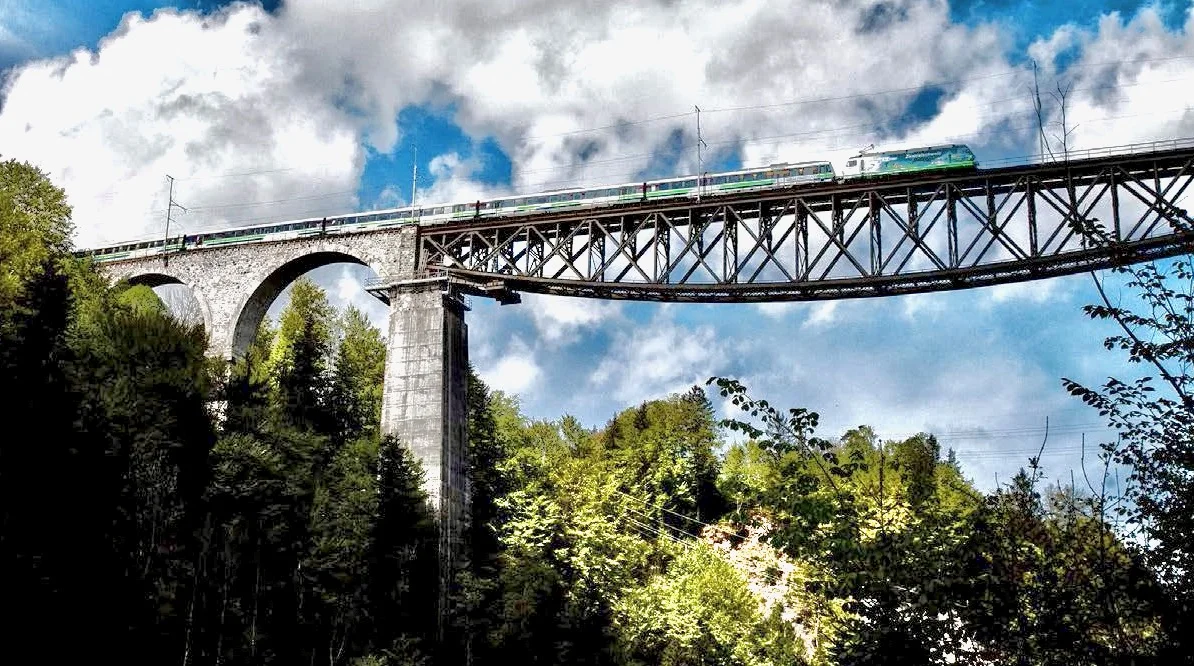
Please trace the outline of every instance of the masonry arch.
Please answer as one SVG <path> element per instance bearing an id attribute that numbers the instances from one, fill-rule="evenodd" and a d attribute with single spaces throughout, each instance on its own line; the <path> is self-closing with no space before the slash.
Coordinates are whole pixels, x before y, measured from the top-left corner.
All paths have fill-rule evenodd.
<path id="1" fill-rule="evenodd" d="M 205 332 L 211 337 L 213 320 L 210 307 L 200 290 L 176 276 L 159 272 L 144 272 L 125 278 L 124 282 L 128 287 L 145 286 L 151 288 L 176 319 L 186 323 L 197 323 L 203 326 Z"/>
<path id="2" fill-rule="evenodd" d="M 352 264 L 369 268 L 376 274 L 380 273 L 376 267 L 354 255 L 340 250 L 323 250 L 300 255 L 283 263 L 268 274 L 244 299 L 236 310 L 236 316 L 232 339 L 231 351 L 234 358 L 242 357 L 247 351 L 273 303 L 292 282 L 311 271 L 333 264 Z"/>

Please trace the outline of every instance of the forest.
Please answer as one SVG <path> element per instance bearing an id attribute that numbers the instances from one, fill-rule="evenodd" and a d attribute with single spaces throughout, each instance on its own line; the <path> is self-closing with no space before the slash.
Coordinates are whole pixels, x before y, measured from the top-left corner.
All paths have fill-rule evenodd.
<path id="1" fill-rule="evenodd" d="M 1194 358 L 1194 277 L 1187 259 L 1118 268 L 1141 295 L 1135 311 L 1100 302 L 1087 308 L 1088 315 L 1124 324 L 1105 346 L 1150 370 L 1150 376 L 1088 387 L 1058 377 L 1057 381 L 1124 435 L 1099 450 L 1089 478 L 1066 486 L 1045 485 L 1036 457 L 997 489 L 980 493 L 930 433 L 888 442 L 864 426 L 839 434 L 817 433 L 819 415 L 797 406 L 774 406 L 732 378 L 716 377 L 685 392 L 631 405 L 594 429 L 565 414 L 553 421 L 525 417 L 516 397 L 491 390 L 471 371 L 468 393 L 469 524 L 445 594 L 441 594 L 438 528 L 422 488 L 422 469 L 402 444 L 379 431 L 385 340 L 359 310 L 337 311 L 316 284 L 300 279 L 278 321 L 264 324 L 249 354 L 231 364 L 210 360 L 204 330 L 175 318 L 150 288 L 108 284 L 94 267 L 72 255 L 70 210 L 64 193 L 33 165 L 0 161 L 0 419 L 0 594 L 8 649 L 17 663 L 284 664 L 375 666 L 407 664 L 775 665 L 926 664 L 1188 664 L 1194 603 L 1194 408 L 1187 369 Z M 712 399 L 731 400 L 743 418 L 719 421 Z M 1118 490 L 1105 479 L 1112 467 L 1129 471 Z"/>

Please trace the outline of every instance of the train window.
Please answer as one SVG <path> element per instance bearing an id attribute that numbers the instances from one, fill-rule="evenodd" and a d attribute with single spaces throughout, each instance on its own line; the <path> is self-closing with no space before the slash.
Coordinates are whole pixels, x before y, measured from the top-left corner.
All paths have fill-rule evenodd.
<path id="1" fill-rule="evenodd" d="M 848 167 L 852 167 L 856 166 L 858 161 L 853 159 L 847 162 L 846 166 Z"/>
<path id="2" fill-rule="evenodd" d="M 696 181 L 695 179 L 691 179 L 683 182 L 682 186 L 691 188 L 696 186 Z"/>

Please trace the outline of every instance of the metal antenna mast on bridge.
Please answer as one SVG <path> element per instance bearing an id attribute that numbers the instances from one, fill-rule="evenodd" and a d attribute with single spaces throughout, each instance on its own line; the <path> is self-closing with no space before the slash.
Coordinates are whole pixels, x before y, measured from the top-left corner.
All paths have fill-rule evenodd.
<path id="1" fill-rule="evenodd" d="M 415 206 L 415 200 L 417 184 L 417 144 L 415 144 L 413 148 L 412 175 L 412 180 L 411 206 Z"/>
<path id="2" fill-rule="evenodd" d="M 696 197 L 699 202 L 703 186 L 703 170 L 702 155 L 701 148 L 707 146 L 703 140 L 701 133 L 700 122 L 700 111 L 699 106 L 694 105 L 696 116 L 697 138 L 697 159 L 698 165 Z"/>
<path id="3" fill-rule="evenodd" d="M 164 266 L 168 266 L 169 227 L 173 208 L 177 207 L 186 212 L 186 208 L 173 200 L 173 192 L 174 178 L 168 174 L 166 176 L 169 182 L 168 206 L 167 211 L 165 229 L 165 234 L 162 251 L 163 262 Z"/>

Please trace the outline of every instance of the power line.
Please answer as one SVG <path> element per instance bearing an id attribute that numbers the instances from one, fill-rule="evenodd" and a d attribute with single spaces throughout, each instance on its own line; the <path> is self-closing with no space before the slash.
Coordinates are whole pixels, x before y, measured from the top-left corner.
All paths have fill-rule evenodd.
<path id="1" fill-rule="evenodd" d="M 649 508 L 653 508 L 690 521 L 723 533 L 734 538 L 745 539 L 742 536 L 719 527 L 671 510 L 665 507 L 652 505 L 642 498 L 636 497 L 615 488 L 614 492 L 634 500 L 642 503 Z M 698 536 L 684 532 L 690 536 L 699 539 Z"/>

